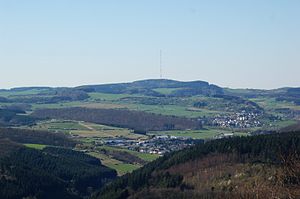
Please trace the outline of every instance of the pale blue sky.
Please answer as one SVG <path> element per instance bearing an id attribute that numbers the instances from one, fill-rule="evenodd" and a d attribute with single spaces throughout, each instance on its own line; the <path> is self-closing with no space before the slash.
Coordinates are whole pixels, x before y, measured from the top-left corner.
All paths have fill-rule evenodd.
<path id="1" fill-rule="evenodd" d="M 159 78 L 159 50 L 163 50 L 163 77 L 181 80 L 205 80 L 221 86 L 252 88 L 274 88 L 288 86 L 300 86 L 300 0 L 205 0 L 51 0 L 0 0 L 0 88 L 6 88 L 20 86 L 44 85 L 55 86 L 71 86 L 112 82 L 120 82 L 151 78 Z"/>

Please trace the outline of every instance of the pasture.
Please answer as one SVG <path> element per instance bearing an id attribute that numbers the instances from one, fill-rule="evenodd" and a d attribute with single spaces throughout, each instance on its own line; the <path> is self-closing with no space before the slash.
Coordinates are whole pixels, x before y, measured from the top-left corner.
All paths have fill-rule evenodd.
<path id="1" fill-rule="evenodd" d="M 134 134 L 132 130 L 124 128 L 120 128 L 103 125 L 90 123 L 81 121 L 59 120 L 48 120 L 50 121 L 46 121 L 40 122 L 36 125 L 32 127 L 33 129 L 50 131 L 55 132 L 61 132 L 69 134 L 84 142 L 90 142 L 94 140 L 95 139 L 112 138 L 116 138 L 137 139 L 146 139 L 147 137 L 148 136 L 138 134 Z"/>
<path id="2" fill-rule="evenodd" d="M 101 153 L 93 152 L 88 153 L 88 154 L 97 158 L 100 159 L 102 164 L 108 167 L 116 170 L 119 176 L 123 175 L 127 173 L 129 173 L 141 167 L 143 165 L 140 165 L 124 163 L 118 160 L 114 159 L 111 157 Z"/>
<path id="3" fill-rule="evenodd" d="M 166 135 L 180 137 L 186 137 L 196 139 L 211 139 L 215 136 L 222 133 L 232 133 L 232 131 L 230 130 L 225 129 L 221 129 L 209 128 L 211 129 L 195 130 L 177 131 L 178 130 L 164 131 L 153 131 L 149 132 L 149 135 Z M 234 134 L 239 136 L 242 135 L 246 135 L 246 133 L 238 131 L 234 131 Z"/>
<path id="4" fill-rule="evenodd" d="M 47 145 L 37 144 L 25 144 L 23 145 L 29 148 L 37 149 L 38 150 L 43 150 L 46 146 L 47 148 Z"/>

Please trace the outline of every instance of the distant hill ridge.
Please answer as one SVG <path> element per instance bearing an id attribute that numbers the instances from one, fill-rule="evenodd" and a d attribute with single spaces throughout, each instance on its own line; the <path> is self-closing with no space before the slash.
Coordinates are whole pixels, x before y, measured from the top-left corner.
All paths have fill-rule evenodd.
<path id="1" fill-rule="evenodd" d="M 123 87 L 132 86 L 143 87 L 147 87 L 148 89 L 163 88 L 177 88 L 194 87 L 209 86 L 221 88 L 225 89 L 225 87 L 222 87 L 214 84 L 210 84 L 209 82 L 199 80 L 187 81 L 181 81 L 169 79 L 146 79 L 144 80 L 139 80 L 131 82 L 119 83 L 103 83 L 99 84 L 83 85 L 75 87 L 58 87 L 42 86 L 20 87 L 16 87 L 9 89 L 0 89 L 0 92 L 11 91 L 22 91 L 33 90 L 33 89 L 37 90 L 60 89 L 74 88 L 77 89 L 98 88 L 109 87 L 113 87 L 118 86 Z M 283 88 L 271 89 L 254 89 L 256 88 L 250 89 L 232 89 L 235 90 L 245 90 L 249 92 L 269 91 L 280 92 L 287 91 L 291 93 L 299 93 L 300 91 L 300 87 L 281 87 Z"/>
<path id="2" fill-rule="evenodd" d="M 87 99 L 89 97 L 86 93 L 95 92 L 113 94 L 133 94 L 150 96 L 155 97 L 187 97 L 199 95 L 206 96 L 225 95 L 242 97 L 247 98 L 255 98 L 259 96 L 266 97 L 270 97 L 274 98 L 278 101 L 287 101 L 292 102 L 298 105 L 300 104 L 300 87 L 296 88 L 288 88 L 288 87 L 270 90 L 254 89 L 235 89 L 225 88 L 203 81 L 179 81 L 168 79 L 149 79 L 145 80 L 141 80 L 132 82 L 124 83 L 101 84 L 95 85 L 85 85 L 71 88 L 61 87 L 56 88 L 46 87 L 25 87 L 13 88 L 8 90 L 2 89 L 0 92 L 24 92 L 34 90 L 36 94 L 29 98 L 25 98 L 18 101 L 19 102 L 26 102 L 53 103 L 59 101 L 74 101 Z M 0 101 L 4 102 L 10 100 L 2 97 Z M 163 92 L 163 89 L 167 90 L 169 92 Z M 54 97 L 49 97 L 49 95 L 54 95 Z"/>
<path id="3" fill-rule="evenodd" d="M 88 92 L 98 92 L 118 94 L 124 93 L 131 94 L 143 94 L 153 96 L 166 96 L 152 89 L 167 88 L 178 88 L 178 90 L 174 90 L 169 96 L 190 96 L 198 94 L 210 95 L 219 94 L 223 94 L 223 89 L 220 87 L 209 83 L 204 81 L 200 81 L 182 82 L 173 80 L 163 79 L 151 79 L 145 80 L 135 81 L 131 83 L 104 84 L 102 85 L 91 85 L 76 87 L 76 89 L 82 90 Z"/>

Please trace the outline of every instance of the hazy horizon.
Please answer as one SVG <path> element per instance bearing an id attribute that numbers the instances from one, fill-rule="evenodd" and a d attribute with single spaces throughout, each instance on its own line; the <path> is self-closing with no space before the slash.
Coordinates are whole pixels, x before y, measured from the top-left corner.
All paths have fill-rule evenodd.
<path id="1" fill-rule="evenodd" d="M 160 77 L 160 49 L 162 53 L 163 78 L 183 81 L 202 80 L 222 87 L 239 88 L 272 89 L 284 87 L 300 87 L 300 57 L 298 53 L 300 49 L 300 1 L 293 0 L 281 1 L 274 0 L 258 1 L 198 1 L 194 0 L 180 1 L 165 0 L 139 1 L 135 0 L 123 1 L 97 1 L 63 0 L 43 1 L 33 0 L 23 1 L 19 0 L 5 1 L 0 1 L 0 89 L 17 87 L 40 86 L 63 87 L 71 87 L 83 85 L 130 82 L 145 79 L 154 79 Z"/>
<path id="2" fill-rule="evenodd" d="M 253 89 L 266 90 L 270 90 L 284 88 L 297 88 L 294 86 L 285 86 L 274 88 L 254 88 L 248 87 L 250 88 L 244 87 L 245 88 L 239 87 L 231 87 L 215 84 L 215 83 L 203 80 L 195 80 L 197 79 L 191 80 L 184 80 L 172 79 L 168 79 L 162 78 L 164 79 L 155 78 L 157 79 L 153 79 L 149 78 L 151 79 L 139 79 L 131 81 L 117 82 L 106 82 L 83 84 L 85 83 L 78 85 L 60 86 L 42 85 L 31 85 L 19 86 L 3 88 L 0 87 L 0 90 L 8 90 L 18 88 L 38 87 L 42 87 L 59 88 L 72 88 L 81 86 L 94 85 L 99 85 L 112 84 L 127 83 L 131 83 L 136 81 L 151 80 L 171 80 L 185 82 L 200 81 L 204 81 L 209 83 L 210 84 L 216 85 L 223 88 L 236 89 Z"/>

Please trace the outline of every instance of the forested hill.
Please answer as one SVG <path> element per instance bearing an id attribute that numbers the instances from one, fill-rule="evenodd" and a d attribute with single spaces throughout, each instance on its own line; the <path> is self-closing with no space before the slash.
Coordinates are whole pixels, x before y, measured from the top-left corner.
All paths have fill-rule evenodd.
<path id="1" fill-rule="evenodd" d="M 19 115 L 26 112 L 25 111 L 13 110 L 8 109 L 4 109 L 0 108 L 0 125 L 7 126 L 25 125 L 33 125 L 36 121 L 36 119 L 32 117 L 25 115 Z"/>
<path id="2" fill-rule="evenodd" d="M 167 95 L 172 96 L 183 96 L 204 95 L 208 95 L 223 94 L 223 89 L 217 86 L 204 81 L 200 81 L 182 82 L 173 80 L 163 79 L 152 79 L 146 80 L 137 81 L 130 83 L 105 84 L 101 85 L 91 85 L 76 87 L 76 89 L 82 90 L 88 92 L 98 92 L 118 94 L 124 93 L 131 94 L 142 94 L 152 96 L 161 97 L 166 95 L 154 90 L 161 88 L 172 88 L 175 90 Z"/>
<path id="3" fill-rule="evenodd" d="M 300 88 L 281 88 L 268 90 L 256 89 L 234 89 L 226 88 L 203 81 L 189 81 L 185 82 L 167 79 L 150 79 L 146 80 L 135 81 L 130 83 L 100 84 L 102 85 L 90 85 L 75 87 L 76 90 L 80 90 L 86 92 L 95 92 L 115 94 L 136 94 L 152 96 L 157 97 L 187 97 L 199 95 L 204 96 L 218 96 L 223 95 L 236 96 L 245 98 L 266 97 L 270 97 L 274 98 L 278 101 L 288 101 L 292 102 L 296 104 L 300 104 L 299 98 L 300 94 Z M 166 89 L 171 92 L 163 92 L 165 88 Z"/>
<path id="4" fill-rule="evenodd" d="M 270 198 L 270 196 L 277 198 L 300 198 L 300 132 L 294 132 L 292 133 L 287 133 L 247 137 L 238 137 L 212 141 L 183 150 L 166 155 L 147 165 L 142 168 L 124 176 L 104 188 L 97 194 L 93 197 L 101 199 L 136 198 L 176 199 L 187 198 Z"/>
<path id="5" fill-rule="evenodd" d="M 63 147 L 67 147 L 69 148 L 73 147 L 77 144 L 76 141 L 69 139 L 65 134 L 61 133 L 53 133 L 45 131 L 41 131 L 31 130 L 12 128 L 1 128 L 0 126 L 0 139 L 7 139 L 17 143 L 21 143 L 23 144 L 30 143 L 47 145 Z"/>
<path id="6" fill-rule="evenodd" d="M 266 97 L 274 98 L 278 101 L 288 101 L 299 105 L 300 88 L 282 88 L 269 90 L 251 89 L 235 89 L 225 88 L 203 81 L 186 81 L 188 82 L 166 79 L 148 79 L 126 83 L 103 84 L 95 85 L 86 85 L 70 88 L 60 87 L 56 88 L 46 87 L 25 87 L 9 89 L 0 89 L 0 102 L 5 103 L 24 103 L 29 104 L 31 103 L 46 104 L 75 101 L 82 101 L 90 99 L 89 93 L 123 94 L 132 94 L 149 96 L 154 97 L 179 97 L 204 96 L 218 96 L 223 95 L 236 96 L 245 98 Z M 18 97 L 16 97 L 15 93 L 18 93 Z"/>
<path id="7" fill-rule="evenodd" d="M 24 198 L 47 199 L 61 198 L 66 199 L 78 199 L 88 197 L 92 192 L 111 180 L 116 178 L 117 174 L 116 171 L 105 166 L 98 159 L 78 151 L 75 151 L 69 148 L 75 145 L 74 141 L 70 140 L 63 134 L 55 134 L 47 132 L 16 129 L 10 129 L 0 128 L 0 199 L 17 199 Z M 37 146 L 41 146 L 34 149 L 27 147 L 28 145 Z"/>

